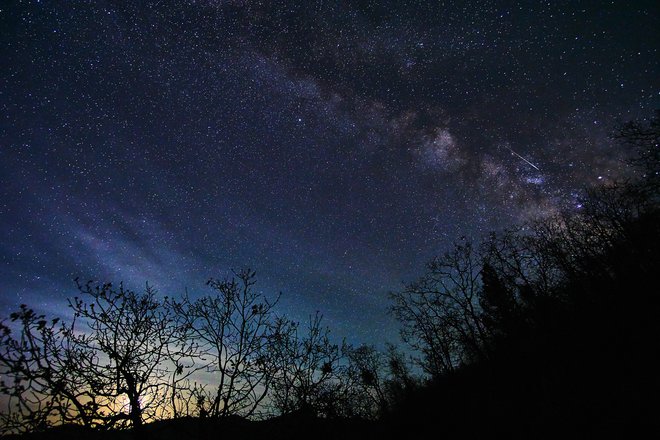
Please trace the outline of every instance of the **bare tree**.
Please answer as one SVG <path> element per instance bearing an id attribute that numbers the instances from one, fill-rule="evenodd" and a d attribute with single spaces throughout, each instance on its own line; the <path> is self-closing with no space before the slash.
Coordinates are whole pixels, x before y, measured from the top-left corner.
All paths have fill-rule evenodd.
<path id="1" fill-rule="evenodd" d="M 0 322 L 0 393 L 7 409 L 0 413 L 0 433 L 35 431 L 42 430 L 52 425 L 64 423 L 79 423 L 89 426 L 97 426 L 100 416 L 96 411 L 95 397 L 87 385 L 75 371 L 78 360 L 89 356 L 89 353 L 78 347 L 72 339 L 73 326 L 60 323 L 59 319 L 47 320 L 44 315 L 38 315 L 26 306 L 21 304 L 20 311 L 11 314 L 9 322 L 4 321 Z"/>
<path id="2" fill-rule="evenodd" d="M 187 323 L 185 319 L 175 312 L 176 308 L 173 301 L 166 297 L 163 306 L 172 314 L 174 329 L 170 336 L 169 342 L 165 345 L 166 357 L 168 365 L 167 372 L 169 376 L 168 387 L 169 402 L 162 409 L 164 417 L 176 418 L 181 417 L 199 416 L 208 386 L 195 380 L 199 372 L 207 368 L 207 363 L 203 356 L 203 352 L 198 341 L 195 337 L 194 329 Z"/>
<path id="3" fill-rule="evenodd" d="M 341 381 L 345 366 L 340 363 L 347 348 L 345 342 L 340 345 L 332 343 L 329 336 L 329 329 L 321 326 L 322 316 L 318 311 L 309 321 L 305 329 L 300 329 L 300 324 L 283 318 L 278 319 L 275 326 L 276 330 L 270 346 L 271 358 L 275 364 L 277 373 L 272 388 L 272 402 L 278 412 L 284 414 L 296 411 L 308 412 L 317 415 L 335 416 L 341 409 L 341 401 L 346 389 Z"/>
<path id="4" fill-rule="evenodd" d="M 212 279 L 207 283 L 216 293 L 193 300 L 186 296 L 182 301 L 172 303 L 180 321 L 189 331 L 189 335 L 199 347 L 200 356 L 207 360 L 206 369 L 212 376 L 217 386 L 215 392 L 197 387 L 194 398 L 202 405 L 201 412 L 213 417 L 222 417 L 236 414 L 248 417 L 255 414 L 269 391 L 273 375 L 271 366 L 268 360 L 268 345 L 271 336 L 272 310 L 279 298 L 271 303 L 254 289 L 255 281 L 255 272 L 248 269 L 235 273 L 233 278 L 221 280 Z"/>
<path id="5" fill-rule="evenodd" d="M 367 418 L 375 418 L 384 412 L 389 406 L 387 391 L 387 381 L 390 380 L 386 372 L 387 361 L 386 357 L 372 346 L 362 345 L 356 348 L 348 350 L 347 355 L 349 366 L 347 371 L 350 381 L 348 387 L 352 390 L 351 403 L 355 415 Z"/>
<path id="6" fill-rule="evenodd" d="M 394 292 L 390 294 L 393 303 L 389 310 L 403 325 L 401 332 L 403 340 L 423 355 L 418 362 L 425 372 L 433 376 L 443 374 L 451 371 L 462 362 L 480 356 L 486 358 L 487 354 L 483 347 L 489 336 L 482 320 L 479 301 L 481 258 L 469 242 L 465 240 L 455 246 L 453 250 L 427 264 L 427 272 L 418 280 L 408 285 L 401 292 Z"/>
<path id="7" fill-rule="evenodd" d="M 630 162 L 641 174 L 633 186 L 650 200 L 657 203 L 660 192 L 660 110 L 656 110 L 655 114 L 648 122 L 644 123 L 637 121 L 632 121 L 622 125 L 615 133 L 614 137 L 634 150 Z"/>
<path id="8" fill-rule="evenodd" d="M 177 325 L 170 311 L 156 299 L 154 290 L 147 285 L 145 293 L 139 294 L 123 288 L 115 289 L 109 284 L 98 285 L 78 284 L 81 296 L 69 301 L 74 318 L 67 324 L 55 319 L 50 321 L 24 306 L 10 316 L 10 321 L 0 323 L 0 370 L 3 379 L 0 383 L 0 394 L 4 395 L 8 410 L 1 414 L 5 430 L 37 430 L 57 424 L 74 423 L 101 428 L 139 426 L 145 421 L 178 415 L 176 408 L 184 403 L 178 399 L 191 386 L 190 377 L 199 367 L 195 362 L 196 346 L 188 339 L 187 328 Z"/>
<path id="9" fill-rule="evenodd" d="M 95 403 L 105 416 L 106 423 L 110 426 L 130 426 L 138 428 L 147 420 L 159 419 L 165 416 L 161 411 L 165 406 L 169 379 L 168 361 L 172 344 L 177 336 L 178 329 L 169 310 L 162 308 L 152 288 L 148 284 L 144 293 L 139 294 L 120 286 L 115 290 L 111 284 L 93 285 L 89 283 L 78 286 L 82 296 L 69 301 L 76 320 L 84 322 L 88 327 L 86 332 L 73 334 L 76 345 L 83 348 L 90 355 L 80 358 L 73 366 L 76 375 L 82 378 L 96 399 Z"/>

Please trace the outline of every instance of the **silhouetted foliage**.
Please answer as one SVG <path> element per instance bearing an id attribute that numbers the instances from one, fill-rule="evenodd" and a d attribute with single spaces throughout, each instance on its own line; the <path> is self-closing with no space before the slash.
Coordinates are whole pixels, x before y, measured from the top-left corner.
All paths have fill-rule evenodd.
<path id="1" fill-rule="evenodd" d="M 94 424 L 90 417 L 90 407 L 94 397 L 79 377 L 70 373 L 77 364 L 81 351 L 71 340 L 71 327 L 60 323 L 58 319 L 48 320 L 42 315 L 38 315 L 25 305 L 21 305 L 20 310 L 10 315 L 10 322 L 3 321 L 0 325 L 0 370 L 2 377 L 0 384 L 0 392 L 5 398 L 5 410 L 0 413 L 3 431 L 14 431 L 19 432 L 41 430 L 60 423 L 68 423 L 77 420 L 88 426 Z"/>
<path id="2" fill-rule="evenodd" d="M 176 346 L 179 331 L 171 311 L 163 307 L 156 297 L 155 292 L 148 284 L 142 295 L 126 289 L 121 285 L 115 290 L 111 284 L 96 285 L 88 284 L 78 286 L 82 295 L 69 302 L 76 320 L 85 323 L 88 328 L 83 332 L 73 333 L 72 337 L 87 355 L 79 358 L 73 372 L 84 379 L 94 396 L 97 407 L 96 411 L 102 413 L 106 422 L 112 426 L 129 422 L 132 427 L 140 427 L 145 420 L 152 420 L 164 417 L 161 413 L 166 406 L 170 373 L 168 362 L 172 349 Z"/>
<path id="3" fill-rule="evenodd" d="M 283 318 L 278 319 L 270 350 L 276 366 L 275 375 L 272 386 L 272 404 L 280 414 L 298 412 L 313 415 L 336 416 L 339 411 L 339 402 L 343 399 L 345 390 L 342 382 L 345 366 L 340 363 L 346 346 L 343 342 L 341 346 L 331 342 L 328 328 L 321 325 L 322 317 L 318 312 L 315 316 L 310 317 L 306 327 L 301 328 L 300 324 Z"/>
<path id="4" fill-rule="evenodd" d="M 428 263 L 422 277 L 391 294 L 391 313 L 402 323 L 401 335 L 408 353 L 390 344 L 385 354 L 366 344 L 357 348 L 333 342 L 319 312 L 304 325 L 275 314 L 274 304 L 254 290 L 255 272 L 244 270 L 227 279 L 208 281 L 214 293 L 201 298 L 159 301 L 148 284 L 143 295 L 109 285 L 78 285 L 82 297 L 69 301 L 73 316 L 69 323 L 45 317 L 24 306 L 0 324 L 0 391 L 6 410 L 0 414 L 3 432 L 30 432 L 75 422 L 85 428 L 60 427 L 61 432 L 89 434 L 93 428 L 140 427 L 147 421 L 176 418 L 151 425 L 152 434 L 212 435 L 219 429 L 278 438 L 302 438 L 312 431 L 327 438 L 345 436 L 411 437 L 432 429 L 449 437 L 489 434 L 530 437 L 624 433 L 632 425 L 657 425 L 650 403 L 659 388 L 660 327 L 656 277 L 660 273 L 659 114 L 647 124 L 628 123 L 616 135 L 637 152 L 631 162 L 640 172 L 637 178 L 587 190 L 579 208 L 487 236 L 478 246 L 463 238 L 448 252 Z M 242 417 L 262 418 L 275 412 L 278 416 L 256 424 Z"/>
<path id="5" fill-rule="evenodd" d="M 35 431 L 56 424 L 74 422 L 93 427 L 140 427 L 146 419 L 153 420 L 166 416 L 166 400 L 171 374 L 184 375 L 183 368 L 172 370 L 168 362 L 178 353 L 186 352 L 189 347 L 185 335 L 180 334 L 171 314 L 156 300 L 154 291 L 148 286 L 142 295 L 123 288 L 114 289 L 110 284 L 96 285 L 88 284 L 78 285 L 81 295 L 68 302 L 74 316 L 69 324 L 59 324 L 57 319 L 48 321 L 23 305 L 20 311 L 10 316 L 19 335 L 15 338 L 9 325 L 3 323 L 3 336 L 0 346 L 3 354 L 0 360 L 4 375 L 12 378 L 3 381 L 2 392 L 9 396 L 6 429 L 13 430 L 19 427 L 15 419 L 16 414 Z"/>
<path id="6" fill-rule="evenodd" d="M 464 240 L 455 246 L 453 250 L 428 263 L 425 275 L 415 282 L 407 285 L 404 290 L 390 294 L 393 304 L 390 309 L 403 326 L 401 333 L 403 340 L 423 355 L 417 360 L 419 365 L 428 375 L 437 376 L 450 372 L 467 360 L 485 356 L 484 344 L 487 338 L 486 329 L 480 315 L 478 290 L 480 273 L 480 260 L 471 243 Z"/>
<path id="7" fill-rule="evenodd" d="M 660 212 L 658 208 L 658 117 L 645 125 L 630 123 L 620 131 L 620 138 L 632 144 L 638 153 L 631 162 L 642 171 L 637 180 L 613 183 L 588 190 L 579 209 L 536 221 L 489 237 L 475 250 L 461 241 L 453 252 L 431 262 L 420 280 L 393 294 L 392 312 L 404 322 L 402 337 L 420 353 L 419 362 L 432 380 L 402 396 L 392 419 L 391 428 L 422 431 L 438 413 L 443 417 L 443 433 L 450 436 L 484 434 L 548 436 L 569 432 L 583 434 L 626 432 L 632 425 L 657 425 L 648 405 L 660 384 L 655 374 L 660 356 L 660 326 L 655 295 L 656 275 L 660 269 Z M 473 414 L 479 416 L 479 424 L 469 424 Z"/>
<path id="8" fill-rule="evenodd" d="M 213 417 L 236 415 L 253 416 L 268 393 L 274 376 L 273 365 L 270 355 L 269 345 L 273 337 L 274 318 L 271 312 L 277 300 L 271 303 L 254 290 L 255 273 L 247 269 L 236 273 L 235 277 L 222 280 L 211 279 L 207 284 L 214 290 L 214 294 L 191 300 L 187 296 L 181 301 L 172 301 L 172 305 L 179 318 L 180 324 L 189 330 L 189 337 L 196 342 L 198 349 L 196 356 L 204 359 L 206 371 L 211 374 L 210 378 L 217 387 L 212 393 L 204 389 L 198 389 L 193 393 L 200 411 L 204 414 Z"/>
<path id="9" fill-rule="evenodd" d="M 654 116 L 646 123 L 636 121 L 632 121 L 622 125 L 615 133 L 614 137 L 626 145 L 633 149 L 634 153 L 629 162 L 635 166 L 640 173 L 637 180 L 631 183 L 635 188 L 643 193 L 647 198 L 653 199 L 656 203 L 660 188 L 660 110 L 656 110 Z"/>
<path id="10" fill-rule="evenodd" d="M 350 387 L 353 391 L 351 398 L 352 404 L 352 413 L 367 418 L 376 418 L 388 409 L 390 403 L 388 397 L 387 383 L 388 379 L 386 357 L 372 346 L 363 345 L 356 348 L 349 348 L 347 354 L 349 365 L 347 372 L 350 382 Z"/>

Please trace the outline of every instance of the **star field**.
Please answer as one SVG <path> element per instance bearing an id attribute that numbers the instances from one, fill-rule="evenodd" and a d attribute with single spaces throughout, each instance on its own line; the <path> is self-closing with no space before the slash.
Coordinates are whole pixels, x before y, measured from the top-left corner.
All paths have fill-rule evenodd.
<path id="1" fill-rule="evenodd" d="M 284 292 L 280 310 L 299 320 L 320 309 L 336 335 L 373 343 L 396 339 L 396 324 L 386 315 L 387 293 L 415 277 L 424 262 L 462 236 L 473 237 L 562 209 L 577 209 L 581 189 L 627 176 L 624 150 L 608 137 L 618 122 L 647 117 L 660 106 L 658 6 L 652 1 L 488 2 L 404 2 L 398 1 L 314 2 L 219 1 L 139 2 L 89 1 L 11 1 L 0 5 L 0 307 L 5 315 L 23 301 L 44 312 L 63 313 L 67 297 L 75 293 L 74 277 L 124 283 L 138 290 L 147 280 L 166 295 L 203 291 L 206 278 L 223 276 L 230 268 L 252 267 L 258 273 L 258 286 L 269 295 Z"/>

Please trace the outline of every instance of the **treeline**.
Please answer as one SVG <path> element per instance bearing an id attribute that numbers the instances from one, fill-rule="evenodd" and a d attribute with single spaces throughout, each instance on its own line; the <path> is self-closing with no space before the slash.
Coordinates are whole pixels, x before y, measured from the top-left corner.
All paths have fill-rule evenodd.
<path id="1" fill-rule="evenodd" d="M 377 363 L 375 351 L 367 347 L 354 349 L 346 344 L 333 344 L 319 314 L 300 324 L 274 313 L 277 300 L 270 302 L 254 290 L 255 272 L 244 269 L 229 279 L 208 281 L 212 293 L 196 299 L 188 298 L 159 300 L 149 285 L 143 293 L 136 293 L 121 286 L 78 284 L 80 295 L 68 301 L 73 317 L 67 322 L 47 318 L 24 306 L 0 326 L 0 364 L 3 376 L 0 387 L 6 401 L 2 419 L 4 431 L 34 431 L 65 423 L 75 423 L 94 428 L 140 427 L 144 422 L 181 417 L 222 417 L 237 416 L 258 418 L 301 411 L 329 417 L 348 416 L 371 417 L 373 399 L 385 392 L 376 375 L 367 379 L 364 371 Z"/>
<path id="2" fill-rule="evenodd" d="M 660 119 L 657 115 L 649 124 L 627 123 L 617 135 L 637 152 L 633 161 L 639 174 L 632 180 L 591 189 L 576 209 L 489 236 L 478 245 L 461 239 L 451 251 L 429 262 L 422 277 L 391 295 L 390 312 L 400 321 L 405 352 L 392 345 L 384 353 L 368 346 L 355 347 L 332 341 L 319 313 L 302 324 L 277 314 L 278 297 L 270 300 L 255 290 L 255 272 L 242 270 L 227 279 L 208 281 L 210 293 L 198 298 L 159 298 L 149 285 L 142 294 L 108 284 L 78 283 L 79 295 L 68 302 L 73 317 L 65 322 L 40 316 L 25 305 L 0 324 L 0 403 L 5 406 L 0 418 L 4 432 L 39 431 L 55 425 L 73 423 L 95 428 L 140 428 L 145 422 L 186 417 L 222 419 L 234 416 L 259 419 L 285 414 L 324 418 L 377 420 L 383 433 L 429 429 L 449 435 L 489 433 L 537 434 L 565 428 L 606 431 L 632 423 L 649 423 L 655 418 L 646 403 L 660 388 L 657 373 L 660 344 L 656 275 L 660 272 L 660 213 L 658 206 L 660 183 Z"/>
<path id="3" fill-rule="evenodd" d="M 402 322 L 402 339 L 420 354 L 415 360 L 428 379 L 397 402 L 390 424 L 404 430 L 430 429 L 448 436 L 514 435 L 529 438 L 557 436 L 630 435 L 630 429 L 652 426 L 657 430 L 659 422 L 652 403 L 659 389 L 660 329 L 659 284 L 660 258 L 660 114 L 646 124 L 628 123 L 615 136 L 635 152 L 631 160 L 636 175 L 629 180 L 590 189 L 573 210 L 492 235 L 476 246 L 463 239 L 450 252 L 429 262 L 423 276 L 392 296 L 392 312 Z"/>

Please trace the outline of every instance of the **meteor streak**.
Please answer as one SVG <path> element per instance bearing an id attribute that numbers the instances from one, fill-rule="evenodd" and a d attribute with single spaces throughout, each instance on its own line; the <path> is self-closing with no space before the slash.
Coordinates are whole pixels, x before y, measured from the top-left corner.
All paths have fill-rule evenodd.
<path id="1" fill-rule="evenodd" d="M 539 167 L 538 167 L 510 148 L 511 147 L 505 146 L 506 150 L 507 149 L 513 154 L 528 164 L 534 168 L 538 171 L 540 171 Z"/>

